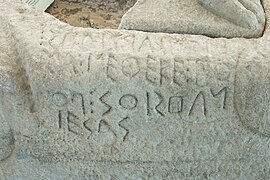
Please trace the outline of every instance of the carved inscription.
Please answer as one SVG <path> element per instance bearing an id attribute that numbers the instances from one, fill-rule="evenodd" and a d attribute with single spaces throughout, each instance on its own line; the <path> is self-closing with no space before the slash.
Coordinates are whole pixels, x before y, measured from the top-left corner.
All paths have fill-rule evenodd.
<path id="1" fill-rule="evenodd" d="M 58 124 L 59 128 L 62 128 L 62 123 L 63 115 L 63 111 L 61 110 L 59 110 L 58 115 Z"/>
<path id="2" fill-rule="evenodd" d="M 107 109 L 102 115 L 104 116 L 111 112 L 112 108 L 112 106 L 111 106 L 107 103 L 105 99 L 110 95 L 110 92 L 109 91 L 107 92 L 100 97 L 99 99 L 107 108 Z"/>
<path id="3" fill-rule="evenodd" d="M 161 117 L 175 118 L 175 114 L 182 119 L 179 119 L 185 121 L 192 123 L 193 116 L 201 118 L 209 116 L 208 115 L 209 108 L 214 108 L 220 111 L 226 111 L 228 104 L 228 95 L 229 91 L 227 87 L 222 88 L 211 88 L 208 90 L 194 91 L 192 98 L 182 95 L 179 93 L 169 95 L 165 95 L 161 92 L 155 91 L 147 91 L 143 94 L 137 93 L 132 94 L 130 93 L 124 93 L 120 96 L 118 95 L 117 101 L 111 101 L 114 99 L 115 95 L 113 91 L 105 91 L 98 97 L 96 102 L 90 97 L 97 96 L 97 90 L 89 90 L 88 94 L 75 92 L 70 95 L 58 92 L 54 93 L 52 96 L 52 103 L 59 108 L 58 113 L 58 125 L 60 129 L 66 128 L 70 132 L 76 135 L 85 136 L 85 135 L 90 136 L 93 132 L 102 133 L 101 128 L 104 127 L 113 133 L 115 137 L 119 138 L 123 141 L 125 141 L 131 133 L 128 123 L 140 113 L 140 118 L 143 114 L 147 118 Z M 111 120 L 111 114 L 119 114 L 119 120 Z M 125 118 L 120 118 L 121 114 L 126 114 Z M 99 110 L 94 112 L 95 108 Z M 118 123 L 114 125 L 110 123 Z"/>
<path id="4" fill-rule="evenodd" d="M 160 73 L 161 69 L 161 61 L 153 57 L 149 56 L 147 58 L 147 64 L 146 79 L 151 83 L 158 85 L 162 84 L 162 80 L 161 71 Z"/>
<path id="5" fill-rule="evenodd" d="M 200 106 L 202 110 L 202 113 L 205 117 L 206 115 L 206 110 L 207 112 L 206 106 L 206 102 L 205 95 L 203 91 L 202 91 L 200 92 L 199 92 L 194 100 L 194 102 L 192 104 L 191 109 L 190 107 L 189 114 L 187 115 L 191 116 L 192 114 L 193 112 L 194 114 L 194 108 L 197 104 L 198 105 Z M 201 101 L 201 106 L 199 105 L 199 101 Z"/>
<path id="6" fill-rule="evenodd" d="M 122 140 L 125 141 L 129 133 L 129 131 L 125 125 L 126 122 L 130 120 L 130 119 L 131 118 L 128 117 L 124 118 L 124 119 L 120 121 L 118 125 L 125 130 L 125 133 Z"/>
<path id="7" fill-rule="evenodd" d="M 138 61 L 138 59 L 134 58 L 128 58 L 130 59 L 125 59 L 122 63 L 122 71 L 124 75 L 131 78 L 136 76 L 139 73 L 140 69 Z"/>
<path id="8" fill-rule="evenodd" d="M 161 107 L 161 106 L 164 102 L 164 98 L 162 94 L 157 92 L 155 92 L 158 97 L 159 101 L 158 105 L 155 107 L 156 113 L 157 111 L 159 115 L 164 116 L 165 116 L 160 107 Z"/>
<path id="9" fill-rule="evenodd" d="M 184 66 L 184 62 L 183 60 L 175 59 L 174 63 L 173 76 L 173 82 L 178 85 L 181 86 L 183 85 L 181 84 L 185 81 L 189 82 L 190 79 L 186 77 L 186 75 L 189 71 L 188 67 L 187 69 L 183 68 L 186 66 Z"/>
<path id="10" fill-rule="evenodd" d="M 146 92 L 146 96 L 147 102 L 146 101 L 147 111 L 147 115 L 150 116 L 151 115 L 150 104 L 150 93 L 148 92 Z"/>
<path id="11" fill-rule="evenodd" d="M 186 58 L 175 56 L 161 57 L 144 53 L 142 58 L 136 55 L 124 54 L 121 55 L 110 52 L 97 54 L 83 55 L 88 59 L 75 61 L 71 70 L 76 78 L 79 74 L 83 82 L 89 82 L 89 92 L 86 88 L 81 92 L 77 92 L 67 91 L 70 93 L 56 92 L 52 94 L 52 102 L 57 109 L 56 116 L 58 116 L 58 125 L 60 129 L 64 129 L 75 135 L 91 137 L 91 135 L 96 133 L 100 134 L 104 133 L 103 129 L 119 139 L 125 141 L 132 136 L 132 123 L 148 119 L 161 119 L 168 120 L 172 119 L 190 123 L 202 121 L 202 123 L 207 121 L 207 117 L 211 117 L 213 110 L 222 111 L 228 110 L 229 87 L 231 74 L 226 71 L 226 75 L 222 76 L 222 80 L 216 74 L 216 68 L 222 65 L 231 68 L 219 61 L 211 61 L 203 57 L 190 57 Z M 96 83 L 108 83 L 113 88 L 102 89 Z M 142 47 L 151 44 L 151 40 L 146 38 L 142 43 Z M 135 86 L 126 88 L 123 83 L 128 81 L 128 87 L 134 82 Z M 94 72 L 98 74 L 95 76 L 87 76 Z M 121 89 L 113 91 L 116 87 Z M 216 82 L 219 87 L 214 87 Z M 184 88 L 190 88 L 190 90 L 182 89 Z"/>
<path id="12" fill-rule="evenodd" d="M 86 114 L 84 100 L 84 96 L 80 93 L 75 93 L 72 97 L 71 102 L 72 100 L 72 103 L 80 104 L 81 106 L 80 105 L 83 114 L 85 115 Z"/>
<path id="13" fill-rule="evenodd" d="M 78 75 L 81 76 L 85 74 L 89 73 L 94 70 L 93 69 L 92 66 L 94 62 L 92 61 L 101 61 L 99 60 L 104 59 L 104 55 L 103 53 L 100 53 L 96 54 L 91 54 L 83 56 L 84 55 L 79 55 L 80 58 L 78 59 L 75 58 L 77 57 L 71 54 L 68 54 L 67 56 L 68 58 L 66 59 L 70 59 L 72 62 L 72 70 L 74 74 L 74 75 Z"/>
<path id="14" fill-rule="evenodd" d="M 119 67 L 118 63 L 119 64 L 117 59 L 112 55 L 109 55 L 108 62 L 107 61 L 107 66 L 106 70 L 107 78 L 113 81 L 116 81 L 117 80 L 120 73 L 119 70 L 120 72 L 118 65 Z"/>
<path id="15" fill-rule="evenodd" d="M 133 79 L 144 78 L 149 84 L 154 85 L 161 85 L 174 84 L 180 87 L 186 86 L 188 84 L 196 85 L 200 87 L 204 87 L 213 82 L 209 80 L 213 78 L 218 81 L 227 81 L 231 75 L 229 71 L 221 77 L 220 72 L 216 70 L 219 66 L 224 67 L 228 69 L 226 65 L 219 62 L 219 64 L 217 63 L 209 64 L 205 57 L 197 58 L 181 58 L 183 57 L 167 58 L 157 57 L 150 55 L 143 57 L 129 56 L 127 55 L 119 57 L 113 54 L 109 54 L 107 59 L 103 59 L 106 63 L 106 76 L 108 80 L 115 82 L 119 82 L 125 78 Z"/>
<path id="16" fill-rule="evenodd" d="M 183 110 L 183 97 L 179 96 L 173 96 L 169 98 L 168 108 L 168 112 L 173 113 L 181 113 Z"/>
<path id="17" fill-rule="evenodd" d="M 122 96 L 119 101 L 119 104 L 124 108 L 130 110 L 136 108 L 138 102 L 138 98 L 137 100 L 136 96 L 129 94 Z"/>
<path id="18" fill-rule="evenodd" d="M 59 107 L 64 106 L 67 102 L 67 98 L 65 94 L 58 92 L 54 94 L 53 97 L 53 101 L 55 105 Z"/>
<path id="19" fill-rule="evenodd" d="M 134 57 L 130 57 L 126 58 L 121 61 L 118 60 L 115 56 L 110 54 L 107 61 L 107 65 L 106 70 L 107 78 L 113 81 L 116 81 L 120 79 L 121 75 L 125 76 L 126 77 L 132 78 L 139 74 L 140 70 L 139 60 L 138 59 Z"/>
<path id="20" fill-rule="evenodd" d="M 71 133 L 72 131 L 73 133 L 79 135 L 77 134 L 82 134 L 81 129 L 82 129 L 81 124 L 81 119 L 79 117 L 72 113 L 68 111 L 67 113 L 68 113 L 67 119 L 68 129 Z"/>
<path id="21" fill-rule="evenodd" d="M 212 89 L 210 90 L 213 97 L 215 97 L 215 98 L 219 96 L 224 96 L 221 98 L 220 105 L 222 109 L 226 109 L 227 107 L 227 103 L 228 89 L 229 88 L 225 87 L 224 88 L 219 91 L 220 92 L 215 93 Z"/>
<path id="22" fill-rule="evenodd" d="M 114 131 L 113 131 L 111 127 L 105 120 L 101 120 L 99 123 L 98 129 L 98 133 L 101 133 L 103 129 L 109 129 L 110 131 L 111 132 L 112 132 L 115 137 L 116 135 Z"/>

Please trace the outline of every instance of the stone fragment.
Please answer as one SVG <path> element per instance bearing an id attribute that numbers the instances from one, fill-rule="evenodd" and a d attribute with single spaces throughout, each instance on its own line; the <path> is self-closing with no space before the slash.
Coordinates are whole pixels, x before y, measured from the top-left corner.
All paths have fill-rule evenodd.
<path id="1" fill-rule="evenodd" d="M 113 30 L 98 30 L 73 27 L 59 21 L 48 14 L 42 13 L 23 5 L 19 0 L 0 0 L 0 88 L 1 92 L 0 117 L 0 149 L 4 146 L 11 150 L 0 151 L 0 178 L 7 179 L 152 179 L 270 179 L 269 146 L 270 139 L 269 126 L 269 101 L 270 67 L 269 63 L 270 50 L 268 45 L 270 37 L 268 24 L 262 37 L 250 39 L 240 38 L 229 39 L 190 35 Z M 262 2 L 265 8 L 267 20 L 269 20 L 269 0 Z"/>
<path id="2" fill-rule="evenodd" d="M 261 2 L 260 0 L 230 0 L 226 1 L 210 0 L 198 0 L 202 6 L 203 6 L 210 11 L 217 15 L 234 23 L 235 24 L 245 28 L 254 30 L 255 31 L 260 30 L 264 28 L 265 18 L 264 11 L 262 7 Z"/>
<path id="3" fill-rule="evenodd" d="M 134 7 L 129 10 L 123 17 L 119 28 L 122 29 L 137 30 L 153 32 L 181 33 L 184 34 L 197 34 L 206 35 L 212 37 L 225 37 L 229 38 L 238 37 L 255 38 L 261 36 L 264 30 L 265 22 L 265 17 L 264 10 L 260 1 L 261 0 L 230 0 L 226 1 L 212 0 L 163 0 L 158 3 L 154 0 L 138 0 Z"/>

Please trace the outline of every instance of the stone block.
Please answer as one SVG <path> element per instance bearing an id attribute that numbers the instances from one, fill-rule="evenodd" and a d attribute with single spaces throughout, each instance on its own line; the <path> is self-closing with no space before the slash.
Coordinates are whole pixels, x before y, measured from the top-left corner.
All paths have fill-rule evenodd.
<path id="1" fill-rule="evenodd" d="M 267 26 L 262 37 L 249 39 L 241 38 L 228 39 L 224 38 L 211 38 L 200 35 L 154 33 L 120 30 L 100 30 L 73 27 L 58 20 L 48 14 L 40 12 L 23 5 L 19 0 L 1 0 L 0 13 L 0 86 L 1 92 L 0 115 L 0 178 L 5 179 L 168 179 L 270 179 L 269 126 L 269 94 L 270 70 L 269 59 L 270 51 L 268 44 L 270 39 L 269 26 Z M 262 1 L 269 21 L 269 0 Z"/>
<path id="2" fill-rule="evenodd" d="M 134 7 L 129 10 L 123 17 L 119 28 L 121 29 L 136 30 L 152 32 L 180 33 L 183 34 L 199 34 L 214 37 L 225 37 L 230 38 L 239 37 L 252 38 L 259 37 L 263 34 L 265 23 L 265 17 L 263 8 L 260 0 L 231 0 L 227 1 L 207 0 L 162 0 L 158 2 L 154 0 L 138 0 Z"/>

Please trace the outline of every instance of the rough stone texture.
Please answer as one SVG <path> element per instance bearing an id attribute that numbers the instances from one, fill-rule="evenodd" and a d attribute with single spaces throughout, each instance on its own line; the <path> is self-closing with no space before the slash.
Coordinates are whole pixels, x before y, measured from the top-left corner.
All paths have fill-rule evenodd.
<path id="1" fill-rule="evenodd" d="M 29 8 L 14 0 L 0 0 L 0 35 L 1 49 L 0 53 L 1 121 L 0 145 L 8 148 L 0 152 L 0 179 L 216 179 L 270 179 L 269 91 L 270 73 L 269 57 L 270 51 L 268 47 L 270 36 L 268 25 L 263 37 L 255 39 L 236 39 L 214 38 L 197 35 L 179 35 L 113 30 L 102 30 L 75 28 L 63 23 L 49 15 Z M 269 20 L 269 1 L 263 2 Z"/>
<path id="2" fill-rule="evenodd" d="M 238 37 L 244 37 L 249 38 L 261 36 L 264 30 L 265 22 L 265 17 L 263 8 L 261 4 L 260 0 L 230 0 L 226 1 L 212 0 L 162 0 L 157 3 L 156 0 L 138 0 L 134 7 L 129 10 L 123 17 L 119 28 L 122 29 L 137 30 L 153 32 L 181 33 L 188 34 L 200 34 L 212 37 L 225 37 L 229 38 Z"/>
<path id="3" fill-rule="evenodd" d="M 14 142 L 13 135 L 10 128 L 7 123 L 7 122 L 2 119 L 0 122 L 0 154 L 0 161 L 2 161 L 9 157 L 11 154 L 13 150 L 14 146 Z"/>
<path id="4" fill-rule="evenodd" d="M 110 7 L 111 7 L 115 8 L 127 5 L 128 6 L 132 6 L 134 4 L 133 0 L 60 0 L 62 1 L 78 3 L 81 3 L 91 6 L 91 8 L 104 7 L 108 5 L 109 3 Z M 136 0 L 135 1 L 136 3 Z"/>
<path id="5" fill-rule="evenodd" d="M 245 28 L 251 29 L 257 31 L 257 30 L 261 30 L 264 28 L 265 20 L 265 16 L 263 8 L 260 0 L 229 0 L 225 1 L 209 0 L 198 0 L 200 3 L 202 5 L 207 9 L 217 15 L 234 23 L 235 24 Z"/>

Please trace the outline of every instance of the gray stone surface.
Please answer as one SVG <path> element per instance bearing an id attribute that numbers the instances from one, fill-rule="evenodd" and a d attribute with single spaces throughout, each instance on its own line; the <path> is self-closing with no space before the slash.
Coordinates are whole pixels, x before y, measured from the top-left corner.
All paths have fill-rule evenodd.
<path id="1" fill-rule="evenodd" d="M 21 4 L 19 0 L 0 0 L 0 84 L 1 90 L 0 147 L 0 179 L 216 179 L 270 179 L 270 171 L 269 93 L 270 71 L 269 59 L 270 51 L 269 46 L 270 34 L 268 25 L 262 38 L 247 39 L 241 38 L 230 39 L 201 36 L 114 30 L 98 30 L 72 27 L 47 14 L 33 10 Z M 268 20 L 269 18 L 269 1 L 263 1 Z"/>
<path id="2" fill-rule="evenodd" d="M 158 2 L 155 0 L 138 0 L 134 7 L 129 10 L 123 17 L 119 28 L 122 29 L 136 30 L 154 32 L 180 33 L 189 34 L 197 34 L 206 35 L 212 37 L 225 37 L 229 38 L 238 37 L 244 37 L 249 38 L 262 36 L 265 24 L 265 14 L 260 0 L 230 0 L 226 1 L 212 0 L 162 0 Z"/>
<path id="3" fill-rule="evenodd" d="M 6 121 L 2 119 L 0 122 L 1 123 L 0 133 L 0 161 L 3 161 L 9 157 L 13 151 L 14 147 L 14 140 L 13 135 L 9 126 L 8 126 Z"/>
<path id="4" fill-rule="evenodd" d="M 263 29 L 265 21 L 265 16 L 263 8 L 260 0 L 229 0 L 225 1 L 209 0 L 198 0 L 202 6 L 203 6 L 210 11 L 219 16 L 242 27 L 256 31 L 261 30 Z"/>

